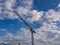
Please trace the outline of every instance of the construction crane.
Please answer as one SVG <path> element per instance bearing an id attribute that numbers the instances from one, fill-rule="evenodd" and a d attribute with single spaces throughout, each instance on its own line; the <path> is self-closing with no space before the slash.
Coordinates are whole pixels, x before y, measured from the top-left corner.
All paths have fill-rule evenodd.
<path id="1" fill-rule="evenodd" d="M 14 10 L 12 11 L 7 9 L 7 10 L 16 14 L 19 18 L 21 20 L 30 28 L 31 36 L 32 43 L 31 41 L 32 45 L 34 45 L 34 33 L 36 33 L 30 25 L 22 18 L 18 12 Z"/>

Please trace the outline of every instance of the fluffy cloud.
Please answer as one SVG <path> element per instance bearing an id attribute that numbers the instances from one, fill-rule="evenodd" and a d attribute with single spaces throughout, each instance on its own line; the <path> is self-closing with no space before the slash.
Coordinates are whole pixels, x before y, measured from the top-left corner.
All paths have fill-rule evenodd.
<path id="1" fill-rule="evenodd" d="M 58 4 L 58 7 L 60 7 L 60 4 Z"/>
<path id="2" fill-rule="evenodd" d="M 16 6 L 15 4 L 17 3 L 16 0 L 7 0 L 5 2 L 0 4 L 1 7 L 0 7 L 0 19 L 5 19 L 5 18 L 8 18 L 8 19 L 15 19 L 18 18 L 14 12 L 12 12 L 13 10 L 16 10 L 23 18 L 25 18 L 25 16 L 32 16 L 32 17 L 25 20 L 28 20 L 32 22 L 34 21 L 38 21 L 41 17 L 43 15 L 44 12 L 42 10 L 41 12 L 38 11 L 37 10 L 31 10 L 33 4 L 33 0 L 26 0 L 24 1 L 22 0 L 23 1 L 19 0 L 19 6 L 18 5 L 16 9 L 13 9 L 14 6 Z M 8 10 L 11 10 L 11 11 L 8 11 Z M 2 10 L 4 10 L 3 12 Z M 3 6 L 5 6 L 3 7 Z M 4 8 L 4 7 L 6 7 Z M 7 9 L 9 9 L 7 10 Z M 3 4 L 3 5 L 2 5 Z"/>
<path id="3" fill-rule="evenodd" d="M 45 11 L 45 15 L 43 19 L 45 20 L 42 24 L 43 26 L 38 29 L 36 29 L 37 31 L 35 32 L 39 33 L 37 34 L 41 36 L 39 37 L 41 38 L 38 38 L 39 36 L 38 37 L 36 35 L 36 38 L 41 39 L 44 43 L 42 44 L 42 42 L 40 40 L 41 44 L 40 42 L 41 45 L 46 45 L 44 44 L 49 45 L 47 44 L 52 45 L 56 45 L 60 44 L 59 41 L 60 43 L 59 36 L 60 38 L 59 34 L 60 36 L 60 30 L 58 29 L 60 29 L 57 25 L 56 27 L 56 23 L 57 21 L 60 22 L 60 12 L 59 14 L 60 11 L 56 11 L 51 9 L 49 10 L 46 12 Z M 36 44 L 37 44 L 37 43 L 36 42 Z"/>
<path id="4" fill-rule="evenodd" d="M 29 12 L 30 9 L 32 8 L 32 3 L 33 3 L 33 0 L 25 0 L 24 2 L 23 0 L 19 0 L 19 5 L 18 6 L 16 5 L 18 3 L 16 2 L 17 0 L 6 0 L 4 3 L 0 3 L 0 19 L 4 19 L 4 18 L 16 19 L 17 16 L 15 14 L 14 12 L 12 12 L 13 10 L 16 10 L 20 15 L 27 15 L 28 12 Z M 16 9 L 12 8 L 15 7 Z M 8 10 L 11 10 L 11 11 L 8 11 Z M 9 9 L 7 10 L 7 9 Z M 17 7 L 16 6 L 17 6 Z M 4 12 L 4 13 L 3 13 Z M 5 15 L 6 14 L 6 15 Z M 2 16 L 3 15 L 3 16 Z"/>
<path id="5" fill-rule="evenodd" d="M 35 45 L 57 45 L 60 44 L 60 30 L 59 30 L 60 28 L 57 26 L 57 23 L 56 23 L 57 21 L 60 22 L 60 11 L 56 11 L 53 9 L 48 10 L 47 12 L 42 12 L 42 11 L 39 12 L 39 11 L 36 10 L 30 10 L 30 8 L 33 2 L 32 2 L 32 0 L 26 0 L 26 1 L 24 1 L 22 0 L 22 1 L 20 0 L 21 2 L 19 2 L 26 5 L 21 5 L 22 6 L 17 8 L 17 10 L 19 14 L 24 15 L 24 14 L 27 15 L 29 13 L 29 16 L 31 16 L 31 18 L 28 18 L 28 21 L 30 21 L 30 22 L 38 21 L 38 22 L 41 22 L 42 21 L 43 23 L 41 23 L 42 24 L 42 27 L 38 28 L 38 29 L 35 29 L 36 33 L 34 34 L 34 41 L 35 41 Z M 21 31 L 18 31 L 16 35 L 13 35 L 12 33 L 10 33 L 4 29 L 2 29 L 2 31 L 6 32 L 7 35 L 5 35 L 4 37 L 0 37 L 0 40 L 1 40 L 0 42 L 4 42 L 7 41 L 7 42 L 16 41 L 17 42 L 17 40 L 21 43 L 21 45 L 31 45 L 31 33 L 30 33 L 29 29 L 22 28 L 20 29 Z M 11 19 L 14 18 L 14 19 L 17 18 L 17 16 L 15 17 L 15 14 L 13 12 L 8 12 L 8 11 L 2 12 L 2 10 L 0 9 L 0 14 L 2 14 L 2 15 L 0 15 L 1 19 L 3 18 L 3 19 L 7 17 L 7 18 L 11 18 Z M 7 1 L 8 4 L 6 4 L 6 6 L 8 9 L 13 9 L 11 8 L 12 7 L 12 4 L 15 4 L 15 1 L 12 0 L 11 1 L 9 0 L 9 1 Z M 5 15 L 7 13 L 8 15 Z M 41 20 L 41 17 L 43 20 Z M 45 14 L 43 15 L 43 13 Z M 42 16 L 44 17 L 42 18 Z M 10 3 L 12 3 L 10 4 Z M 25 8 L 24 7 L 25 6 Z M 9 2 L 9 3 L 8 2 Z M 14 2 L 14 3 L 13 3 Z M 23 2 L 23 3 L 22 2 Z M 32 2 L 32 3 L 31 2 Z M 29 5 L 29 6 L 28 5 Z M 59 6 L 58 6 L 59 7 Z M 5 9 L 4 9 L 5 10 Z M 24 43 L 23 43 L 24 42 Z"/>
<path id="6" fill-rule="evenodd" d="M 19 7 L 18 9 L 17 7 L 17 12 L 22 16 L 23 15 L 27 15 L 29 11 L 29 9 L 23 7 Z"/>
<path id="7" fill-rule="evenodd" d="M 12 10 L 12 7 L 15 6 L 16 0 L 6 0 L 5 4 L 4 2 L 6 8 Z"/>
<path id="8" fill-rule="evenodd" d="M 42 16 L 44 12 L 42 11 L 40 12 L 36 10 L 32 10 L 30 14 L 32 16 L 29 20 L 30 22 L 39 21 Z"/>
<path id="9" fill-rule="evenodd" d="M 56 45 L 60 44 L 59 42 L 60 42 L 59 38 L 60 40 L 60 35 L 59 37 L 60 33 L 60 29 L 59 31 L 60 28 L 58 27 L 56 22 L 58 22 L 56 21 L 60 22 L 60 12 L 59 14 L 60 11 L 56 11 L 52 9 L 51 9 L 44 13 L 45 15 L 43 17 L 43 21 L 44 19 L 43 23 L 41 23 L 43 26 L 35 30 L 36 32 L 34 35 L 34 37 L 35 45 L 40 45 L 38 44 L 43 45 Z M 19 34 L 24 35 L 22 37 L 26 37 L 25 40 L 26 38 L 30 40 L 30 42 L 31 42 L 30 38 L 31 40 L 30 36 L 31 36 L 29 31 L 27 29 L 21 28 L 23 29 L 21 33 Z M 34 17 L 36 12 L 35 11 L 34 16 L 31 17 Z M 28 43 L 29 45 L 29 41 L 27 40 L 24 41 L 28 41 Z M 33 19 L 33 21 L 37 21 L 35 20 Z M 39 20 L 38 22 L 40 22 Z M 32 13 L 33 13 L 33 12 L 32 11 Z M 36 17 L 37 17 L 37 16 L 36 15 Z M 40 18 L 40 17 L 39 16 L 39 18 Z M 35 17 L 35 19 L 36 19 L 36 18 Z M 41 21 L 42 21 L 42 20 L 41 19 Z M 23 38 L 23 39 L 24 39 L 25 38 Z M 26 44 L 26 43 L 25 42 L 25 44 Z"/>
<path id="10" fill-rule="evenodd" d="M 59 14 L 60 11 L 56 11 L 52 9 L 50 10 L 48 12 L 47 11 L 45 15 L 46 15 L 47 20 L 48 20 L 51 21 L 49 20 L 54 21 L 59 21 L 60 19 L 60 12 Z"/>
<path id="11" fill-rule="evenodd" d="M 31 10 L 33 4 L 33 0 L 25 0 L 24 2 L 23 0 L 21 1 L 21 0 L 19 0 L 19 4 L 16 9 L 13 9 L 13 7 L 15 7 L 16 5 L 15 5 L 17 2 L 16 2 L 17 0 L 7 0 L 4 3 L 0 3 L 0 5 L 1 7 L 0 7 L 0 19 L 4 19 L 7 18 L 7 19 L 16 19 L 16 18 L 19 18 L 16 16 L 16 13 L 13 12 L 13 10 L 17 11 L 22 17 L 25 18 L 25 16 L 33 16 L 32 17 L 25 20 L 28 20 L 32 22 L 34 21 L 38 21 L 40 19 L 44 12 L 42 11 L 40 12 L 36 10 Z M 11 10 L 11 11 L 8 11 L 8 10 Z M 2 11 L 3 9 L 4 11 Z M 3 6 L 5 6 L 3 7 Z M 4 8 L 4 7 L 6 7 Z M 7 9 L 9 9 L 7 10 Z M 3 4 L 3 5 L 2 5 Z"/>
<path id="12" fill-rule="evenodd" d="M 28 44 L 26 43 L 31 44 L 31 36 L 30 31 L 24 28 L 21 28 L 21 32 L 17 31 L 19 32 L 15 35 L 14 35 L 11 33 L 6 30 L 8 29 L 0 29 L 5 32 L 6 32 L 7 35 L 0 37 L 0 44 L 1 42 L 8 43 L 16 43 L 20 42 L 21 44 L 26 44 L 24 45 Z M 28 33 L 30 34 L 27 34 Z M 23 43 L 23 42 L 24 42 L 25 43 Z"/>

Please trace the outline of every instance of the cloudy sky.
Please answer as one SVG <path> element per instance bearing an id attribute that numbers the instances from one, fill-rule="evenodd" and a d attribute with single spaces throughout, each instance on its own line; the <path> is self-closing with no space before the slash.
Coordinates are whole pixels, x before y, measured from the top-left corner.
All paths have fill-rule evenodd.
<path id="1" fill-rule="evenodd" d="M 33 44 L 38 45 L 60 45 L 60 0 L 0 0 L 0 42 L 14 42 L 14 41 L 22 43 L 20 44 L 23 45 L 31 45 L 31 34 L 29 30 L 30 28 L 22 21 L 24 20 L 19 19 L 19 16 L 18 18 L 17 13 L 33 28 L 34 31 L 35 29 L 36 33 L 34 35 L 34 41 L 35 43 Z M 17 12 L 14 12 L 15 11 Z"/>

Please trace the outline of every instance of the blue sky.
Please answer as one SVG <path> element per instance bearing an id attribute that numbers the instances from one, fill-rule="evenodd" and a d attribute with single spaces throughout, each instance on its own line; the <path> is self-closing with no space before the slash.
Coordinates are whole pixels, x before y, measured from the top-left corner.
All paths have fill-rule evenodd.
<path id="1" fill-rule="evenodd" d="M 36 9 L 40 11 L 46 11 L 50 9 L 55 9 L 56 6 L 57 8 L 57 6 L 60 2 L 59 0 L 45 0 L 47 1 L 43 0 L 37 0 L 39 1 L 35 0 L 34 1 L 34 6 L 35 4 L 34 9 Z"/>
<path id="2" fill-rule="evenodd" d="M 13 12 L 14 9 L 16 11 L 20 14 L 21 18 L 22 16 L 24 20 L 25 19 L 30 26 L 36 31 L 36 34 L 34 35 L 35 41 L 36 42 L 35 45 L 41 45 L 39 44 L 44 45 L 49 45 L 47 44 L 52 45 L 59 45 L 60 43 L 59 44 L 60 40 L 60 0 L 0 0 L 0 38 L 1 40 L 3 36 L 4 37 L 5 37 L 4 39 L 3 37 L 3 41 L 5 38 L 8 38 L 6 40 L 10 39 L 14 40 L 15 39 L 23 40 L 21 41 L 20 41 L 22 45 L 25 45 L 23 44 L 27 45 L 25 43 L 25 42 L 29 44 L 30 45 L 31 41 L 30 39 L 31 35 L 30 34 L 29 27 L 21 20 L 19 20 L 18 15 L 17 17 L 16 13 Z M 24 40 L 24 44 L 23 43 Z M 11 11 L 8 11 L 9 10 Z"/>

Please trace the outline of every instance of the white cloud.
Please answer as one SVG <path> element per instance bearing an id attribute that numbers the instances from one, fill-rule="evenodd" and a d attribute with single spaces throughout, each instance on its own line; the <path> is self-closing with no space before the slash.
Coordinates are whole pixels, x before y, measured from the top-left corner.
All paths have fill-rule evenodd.
<path id="1" fill-rule="evenodd" d="M 12 10 L 12 7 L 15 5 L 16 1 L 17 0 L 6 0 L 5 5 L 6 8 L 10 10 Z"/>
<path id="2" fill-rule="evenodd" d="M 18 16 L 12 12 L 7 12 L 9 11 L 4 10 L 4 12 L 1 12 L 0 15 L 0 19 L 6 19 L 6 18 L 10 19 L 14 19 L 18 18 Z"/>
<path id="3" fill-rule="evenodd" d="M 39 21 L 42 16 L 44 12 L 42 11 L 40 12 L 36 10 L 32 10 L 30 14 L 32 16 L 29 20 L 28 18 L 29 22 Z"/>
<path id="4" fill-rule="evenodd" d="M 60 4 L 58 4 L 58 7 L 60 7 Z"/>
<path id="5" fill-rule="evenodd" d="M 57 45 L 60 44 L 59 42 L 60 42 L 60 40 L 59 40 L 60 38 L 59 38 L 60 36 L 59 36 L 60 35 L 60 30 L 59 30 L 60 28 L 56 26 L 56 21 L 59 21 L 60 22 L 60 11 L 56 11 L 51 9 L 46 12 L 45 12 L 45 16 L 43 17 L 44 22 L 42 24 L 43 26 L 35 30 L 36 31 L 36 34 L 34 34 L 34 37 L 35 39 L 34 40 L 35 40 L 35 45 L 39 45 L 40 44 L 40 45 Z M 30 38 L 30 34 L 29 31 L 27 29 L 25 30 L 24 28 L 23 31 L 21 32 L 21 35 L 24 35 L 22 37 L 26 36 L 27 39 L 32 39 Z M 33 17 L 35 16 L 35 13 L 37 13 L 35 12 L 34 15 L 32 16 Z M 33 21 L 32 22 L 37 20 L 32 19 Z M 37 21 L 40 22 L 40 21 Z M 35 19 L 37 19 L 35 18 Z M 28 41 L 28 42 L 30 42 Z M 36 16 L 37 17 L 37 16 Z M 40 17 L 39 17 L 40 18 Z M 23 33 L 23 34 L 22 34 Z M 29 43 L 28 44 L 29 44 Z"/>
<path id="6" fill-rule="evenodd" d="M 6 9 L 13 11 L 14 9 L 12 7 L 16 6 L 15 4 L 16 4 L 17 2 L 16 2 L 17 0 L 7 0 L 4 3 L 0 3 L 0 16 L 1 18 L 0 19 L 4 19 L 4 18 L 16 19 L 18 17 L 14 14 L 14 12 L 7 11 L 7 13 L 5 13 L 5 12 L 2 14 L 2 9 L 5 11 L 6 11 Z M 29 11 L 31 8 L 33 3 L 33 0 L 26 0 L 24 1 L 24 0 L 20 0 L 19 3 L 20 6 L 17 6 L 17 8 L 15 9 L 20 15 L 26 15 Z M 8 14 L 8 15 L 3 15 L 3 14 Z M 3 8 L 2 8 L 3 7 Z M 3 16 L 2 16 L 3 15 Z"/>
<path id="7" fill-rule="evenodd" d="M 51 10 L 47 10 L 49 11 L 45 13 L 46 17 L 44 18 L 46 18 L 50 21 L 59 21 L 60 19 L 60 12 L 59 14 L 60 11 L 56 11 L 52 9 Z"/>
<path id="8" fill-rule="evenodd" d="M 18 6 L 15 10 L 21 15 L 22 15 L 23 18 L 26 18 L 24 16 L 26 16 L 30 15 L 31 16 L 32 14 L 32 17 L 28 19 L 28 20 L 32 22 L 34 21 L 38 21 L 43 14 L 43 11 L 40 12 L 36 10 L 31 10 L 33 4 L 33 0 L 28 0 L 22 1 L 24 0 L 20 1 L 19 2 L 20 6 Z M 0 10 L 1 13 L 0 14 L 0 19 L 5 19 L 6 18 L 10 19 L 14 19 L 18 18 L 14 12 L 7 11 L 6 9 L 13 11 L 15 9 L 11 8 L 14 7 L 16 2 L 16 0 L 6 0 L 5 3 L 3 3 L 0 5 L 4 4 L 2 5 L 6 8 L 1 8 L 3 7 L 1 5 Z M 5 11 L 3 12 L 2 13 L 2 9 Z M 5 14 L 6 14 L 6 15 L 5 16 Z M 2 17 L 2 15 L 3 15 L 3 16 Z M 27 19 L 26 19 L 26 20 L 27 20 Z"/>
<path id="9" fill-rule="evenodd" d="M 56 26 L 56 21 L 59 21 L 60 23 L 60 11 L 56 11 L 53 9 L 51 9 L 46 12 L 42 12 L 40 10 L 40 12 L 36 10 L 30 10 L 30 8 L 33 2 L 32 0 L 28 0 L 24 1 L 22 0 L 21 3 L 24 4 L 22 7 L 22 5 L 19 7 L 18 8 L 17 12 L 18 10 L 20 15 L 21 14 L 22 16 L 22 14 L 26 14 L 26 16 L 29 12 L 29 15 L 32 17 L 28 19 L 30 20 L 28 21 L 32 22 L 36 21 L 40 22 L 40 19 L 42 15 L 43 17 L 43 13 L 45 13 L 45 17 L 44 15 L 43 19 L 44 20 L 42 24 L 43 26 L 35 30 L 36 32 L 34 35 L 35 45 L 58 45 L 60 42 L 60 29 L 59 31 L 60 28 Z M 21 30 L 20 28 L 21 32 L 17 31 L 19 32 L 15 35 L 14 35 L 11 33 L 10 33 L 7 31 L 3 29 L 2 30 L 6 32 L 7 36 L 6 34 L 3 38 L 1 37 L 0 36 L 1 42 L 3 40 L 4 42 L 4 38 L 6 40 L 10 40 L 8 39 L 13 40 L 20 40 L 20 41 L 22 45 L 27 45 L 25 44 L 30 45 L 31 45 L 31 34 L 29 30 L 30 29 L 21 28 Z M 15 15 L 13 12 L 4 11 L 6 12 L 1 12 L 0 14 L 3 13 L 1 14 L 6 14 L 6 13 L 9 15 L 0 15 L 1 19 L 3 18 L 3 19 L 7 17 L 7 18 L 11 18 L 12 19 L 13 18 L 14 19 L 18 17 L 16 16 Z M 8 4 L 6 4 L 6 7 L 9 9 L 11 9 L 12 5 L 13 4 L 15 3 L 15 1 L 11 0 L 12 1 L 8 0 L 7 2 Z M 9 2 L 10 3 L 8 3 L 8 2 Z M 22 3 L 22 2 L 23 2 L 24 3 Z M 32 2 L 32 3 L 31 4 L 31 2 Z M 25 6 L 25 9 L 24 7 Z M 1 10 L 1 9 L 0 8 L 0 10 Z M 30 15 L 30 14 L 31 14 L 32 15 Z M 42 21 L 42 20 L 41 19 L 41 21 Z M 23 42 L 24 42 L 24 43 L 23 44 Z M 13 2 L 14 2 L 14 3 L 13 3 Z"/>
<path id="10" fill-rule="evenodd" d="M 38 35 L 40 35 L 40 38 L 41 40 L 42 38 L 42 42 L 43 40 L 46 44 L 47 45 L 49 44 L 56 45 L 60 44 L 59 42 L 60 42 L 59 38 L 60 36 L 59 37 L 60 33 L 60 29 L 59 31 L 60 28 L 56 26 L 56 21 L 59 21 L 60 23 L 60 12 L 59 14 L 60 11 L 51 10 L 47 10 L 49 11 L 45 13 L 44 20 L 45 20 L 42 24 L 43 26 L 38 29 L 37 29 L 36 33 L 37 31 Z M 35 38 L 38 38 L 39 39 L 39 38 L 38 37 L 39 37 L 39 36 L 37 37 Z M 43 44 L 43 45 L 45 44 L 43 43 Z M 56 42 L 56 40 L 57 40 L 57 41 Z M 41 45 L 42 45 L 42 44 L 41 44 Z"/>
<path id="11" fill-rule="evenodd" d="M 27 8 L 22 7 L 18 7 L 17 10 L 17 12 L 21 15 L 27 15 L 29 11 Z"/>
<path id="12" fill-rule="evenodd" d="M 59 28 L 60 30 L 60 28 L 56 26 L 56 21 L 58 21 L 60 20 L 55 18 L 59 18 L 59 11 L 51 10 L 53 11 L 49 10 L 50 11 L 46 12 L 44 18 L 46 18 L 47 20 L 42 23 L 43 26 L 35 30 L 36 32 L 34 35 L 35 45 L 40 45 L 38 44 L 43 45 L 56 45 L 60 44 L 60 39 L 59 41 L 60 37 L 59 39 L 60 35 L 59 37 L 60 33 Z M 29 30 L 24 28 L 21 28 L 21 32 L 17 32 L 19 33 L 15 36 L 12 34 L 6 31 L 7 35 L 3 38 L 4 40 L 4 38 L 12 40 L 20 40 L 20 43 L 23 45 L 30 45 L 31 43 L 31 34 Z M 33 21 L 35 21 L 34 19 Z M 51 15 L 50 16 L 50 14 L 51 14 Z M 34 16 L 35 16 L 35 15 L 34 14 Z M 44 19 L 44 20 L 45 20 L 46 19 Z M 55 21 L 55 19 L 56 19 L 56 20 Z M 39 20 L 39 22 L 40 22 L 40 21 Z M 23 42 L 24 42 L 24 43 L 23 44 Z"/>

